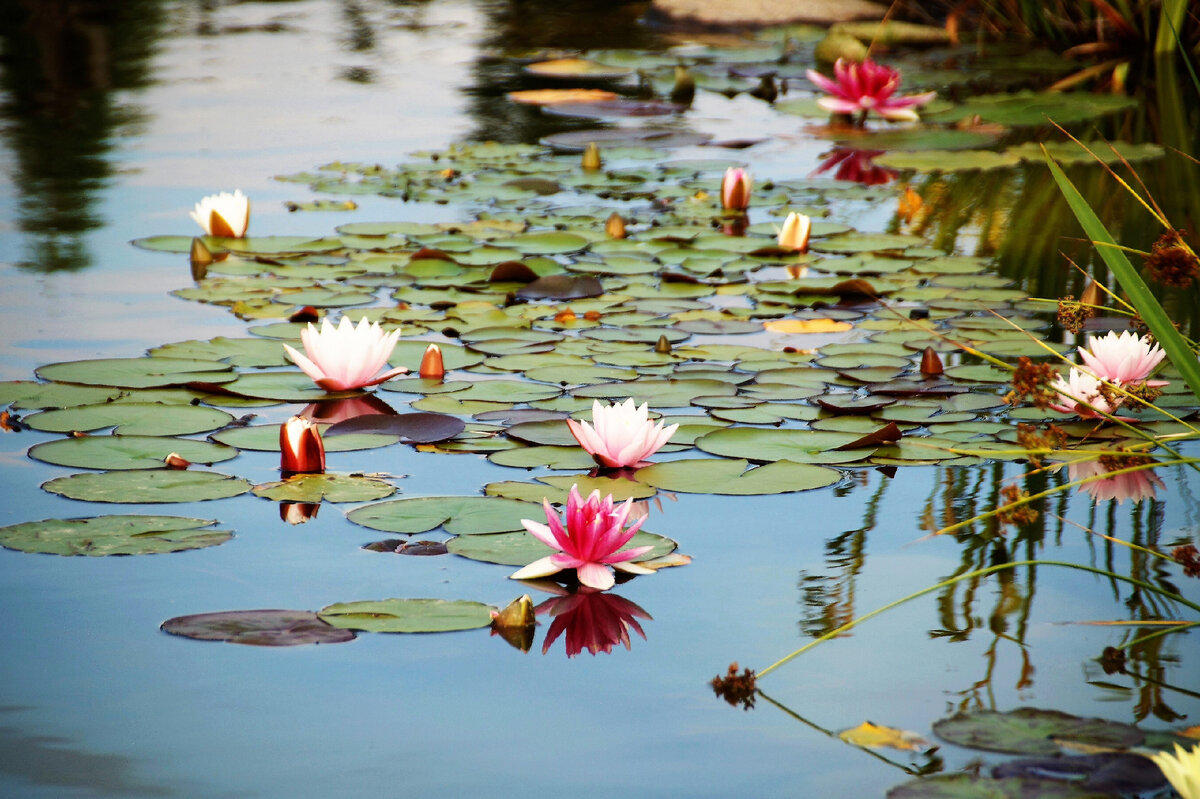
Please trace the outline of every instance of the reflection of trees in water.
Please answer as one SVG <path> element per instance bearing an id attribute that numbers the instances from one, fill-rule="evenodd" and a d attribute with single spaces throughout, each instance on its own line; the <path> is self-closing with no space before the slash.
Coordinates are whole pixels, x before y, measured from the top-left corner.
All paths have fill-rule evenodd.
<path id="1" fill-rule="evenodd" d="M 552 116 L 542 113 L 539 108 L 517 104 L 505 99 L 506 92 L 536 88 L 575 86 L 532 77 L 522 72 L 520 58 L 554 57 L 554 53 L 616 48 L 656 50 L 663 46 L 657 33 L 638 22 L 648 3 L 643 2 L 614 2 L 610 0 L 479 0 L 478 7 L 486 17 L 491 35 L 481 43 L 481 51 L 472 68 L 473 85 L 463 90 L 470 98 L 470 113 L 478 125 L 468 138 L 512 143 L 537 141 L 541 137 L 557 132 L 609 126 L 595 121 Z"/>
<path id="2" fill-rule="evenodd" d="M 147 66 L 162 25 L 161 0 L 8 0 L 0 4 L 0 43 L 5 54 L 5 69 L 1 72 L 5 97 L 0 112 L 4 120 L 3 132 L 17 163 L 12 179 L 17 189 L 17 222 L 28 243 L 20 265 L 40 270 L 80 269 L 89 263 L 81 235 L 103 224 L 93 208 L 96 193 L 105 186 L 112 171 L 109 155 L 114 139 L 140 120 L 138 108 L 118 102 L 115 93 L 147 85 Z"/>

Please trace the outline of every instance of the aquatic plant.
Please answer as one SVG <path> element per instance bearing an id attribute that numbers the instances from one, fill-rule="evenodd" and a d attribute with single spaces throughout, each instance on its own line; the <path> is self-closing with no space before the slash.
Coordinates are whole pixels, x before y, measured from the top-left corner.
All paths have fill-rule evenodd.
<path id="1" fill-rule="evenodd" d="M 778 244 L 780 248 L 800 253 L 807 252 L 812 223 L 808 216 L 791 211 L 786 218 L 777 238 Z"/>
<path id="2" fill-rule="evenodd" d="M 752 184 L 752 180 L 749 172 L 740 168 L 730 167 L 724 174 L 721 185 L 720 196 L 723 209 L 734 212 L 743 212 L 749 207 Z"/>
<path id="3" fill-rule="evenodd" d="M 1161 770 L 1173 787 L 1183 799 L 1200 799 L 1200 744 L 1194 745 L 1190 751 L 1184 749 L 1176 742 L 1173 754 L 1169 752 L 1161 752 L 1149 756 Z"/>
<path id="4" fill-rule="evenodd" d="M 281 471 L 288 473 L 316 473 L 323 472 L 325 468 L 325 451 L 322 439 L 318 429 L 309 419 L 299 416 L 293 416 L 280 426 L 279 439 L 281 454 Z"/>
<path id="5" fill-rule="evenodd" d="M 868 59 L 856 63 L 840 58 L 834 64 L 835 78 L 831 79 L 814 70 L 807 70 L 807 78 L 830 96 L 819 98 L 818 105 L 835 114 L 859 114 L 857 124 L 862 125 L 869 113 L 874 113 L 890 121 L 914 121 L 919 119 L 914 107 L 929 102 L 937 95 L 933 92 L 903 96 L 893 96 L 901 81 L 901 74 L 896 70 Z"/>
<path id="6" fill-rule="evenodd" d="M 1113 464 L 1112 459 L 1098 458 L 1086 460 L 1073 461 L 1068 464 L 1069 481 L 1083 481 L 1078 490 L 1087 492 L 1097 503 L 1115 499 L 1119 505 L 1128 499 L 1135 503 L 1145 499 L 1154 499 L 1158 488 L 1165 488 L 1162 480 L 1149 469 L 1126 470 L 1122 467 L 1135 464 Z"/>
<path id="7" fill-rule="evenodd" d="M 207 196 L 197 203 L 190 215 L 210 236 L 237 238 L 245 236 L 249 221 L 250 209 L 250 199 L 238 189 L 232 193 L 226 192 Z"/>
<path id="8" fill-rule="evenodd" d="M 648 404 L 636 408 L 632 399 L 604 406 L 597 400 L 593 402 L 591 423 L 568 419 L 567 424 L 571 433 L 579 443 L 600 465 L 610 468 L 636 467 L 666 444 L 677 428 L 677 424 L 664 427 L 662 422 L 653 422 L 648 417 Z"/>
<path id="9" fill-rule="evenodd" d="M 445 374 L 445 370 L 443 357 L 440 348 L 437 344 L 430 344 L 427 348 L 422 358 L 419 368 L 418 373 L 421 378 L 439 380 L 443 378 Z"/>
<path id="10" fill-rule="evenodd" d="M 364 316 L 355 327 L 345 315 L 336 327 L 327 318 L 323 319 L 319 330 L 310 322 L 300 334 L 306 354 L 301 354 L 289 345 L 283 345 L 288 357 L 297 365 L 319 386 L 328 391 L 346 391 L 374 385 L 406 373 L 407 369 L 403 367 L 394 368 L 380 375 L 378 371 L 386 365 L 399 337 L 399 329 L 385 334 L 378 323 L 371 322 Z"/>
<path id="11" fill-rule="evenodd" d="M 651 619 L 650 615 L 635 603 L 618 595 L 597 591 L 585 586 L 574 592 L 552 597 L 536 607 L 536 614 L 550 614 L 552 621 L 543 642 L 542 653 L 546 653 L 560 636 L 564 636 L 566 654 L 570 659 L 586 649 L 590 654 L 610 653 L 615 645 L 623 645 L 627 650 L 631 649 L 630 628 L 645 640 L 646 634 L 636 619 Z"/>
<path id="12" fill-rule="evenodd" d="M 1111 330 L 1105 337 L 1091 336 L 1087 347 L 1080 347 L 1079 356 L 1098 378 L 1121 385 L 1135 384 L 1146 380 L 1166 355 L 1160 346 L 1131 331 L 1120 333 Z M 1165 385 L 1164 381 L 1154 381 L 1159 385 Z"/>
<path id="13" fill-rule="evenodd" d="M 651 550 L 650 545 L 621 550 L 637 532 L 645 518 L 640 519 L 625 527 L 633 500 L 628 500 L 616 507 L 611 494 L 601 500 L 599 490 L 594 490 L 585 501 L 580 495 L 576 484 L 569 491 L 565 517 L 563 521 L 547 500 L 542 500 L 548 524 L 526 519 L 520 521 L 530 534 L 558 552 L 539 559 L 510 575 L 514 580 L 548 576 L 567 569 L 575 569 L 580 584 L 602 591 L 612 587 L 616 581 L 610 567 L 634 574 L 652 574 L 653 570 L 631 562 Z"/>

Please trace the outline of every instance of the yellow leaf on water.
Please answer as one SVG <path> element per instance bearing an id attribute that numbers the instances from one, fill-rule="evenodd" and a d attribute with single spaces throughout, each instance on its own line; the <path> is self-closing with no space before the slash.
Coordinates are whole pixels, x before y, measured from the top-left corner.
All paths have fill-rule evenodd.
<path id="1" fill-rule="evenodd" d="M 1198 740 L 1200 740 L 1200 725 L 1197 725 L 1176 731 L 1177 735 Z"/>
<path id="2" fill-rule="evenodd" d="M 850 323 L 828 319 L 779 319 L 777 320 L 768 320 L 763 323 L 765 329 L 779 333 L 822 333 L 843 332 L 853 329 Z"/>
<path id="3" fill-rule="evenodd" d="M 508 92 L 507 97 L 514 102 L 535 105 L 550 105 L 564 103 L 588 103 L 614 100 L 619 97 L 616 93 L 604 90 L 594 89 L 574 88 L 576 89 L 540 89 Z"/>
<path id="4" fill-rule="evenodd" d="M 892 728 L 875 724 L 869 721 L 865 721 L 856 727 L 840 732 L 839 737 L 847 742 L 861 746 L 876 748 L 887 747 L 905 751 L 921 751 L 931 748 L 931 744 L 916 733 Z"/>

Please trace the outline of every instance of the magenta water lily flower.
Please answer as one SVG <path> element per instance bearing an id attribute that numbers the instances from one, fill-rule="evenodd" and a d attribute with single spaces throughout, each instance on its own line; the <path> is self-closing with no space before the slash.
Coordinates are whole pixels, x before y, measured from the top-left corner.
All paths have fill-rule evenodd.
<path id="1" fill-rule="evenodd" d="M 602 466 L 613 468 L 637 466 L 664 445 L 678 428 L 677 423 L 664 427 L 662 422 L 652 422 L 648 416 L 648 407 L 645 403 L 639 408 L 634 405 L 633 399 L 629 398 L 623 402 L 604 406 L 597 400 L 593 403 L 591 424 L 568 419 L 567 424 L 572 434 L 582 447 Z"/>
<path id="2" fill-rule="evenodd" d="M 190 215 L 210 236 L 237 238 L 243 237 L 248 227 L 250 211 L 250 200 L 239 189 L 232 193 L 224 192 L 214 195 L 207 196 L 197 203 Z"/>
<path id="3" fill-rule="evenodd" d="M 929 102 L 936 96 L 935 92 L 903 96 L 893 96 L 901 82 L 900 73 L 895 69 L 876 63 L 869 59 L 857 63 L 839 58 L 834 65 L 835 78 L 831 79 L 814 70 L 807 70 L 807 78 L 831 96 L 819 98 L 818 105 L 832 113 L 845 114 L 860 114 L 860 125 L 868 113 L 875 113 L 890 121 L 914 121 L 919 118 L 913 107 Z"/>
<path id="4" fill-rule="evenodd" d="M 374 385 L 408 372 L 401 366 L 379 375 L 379 370 L 385 367 L 399 336 L 399 329 L 385 334 L 378 323 L 372 323 L 364 316 L 356 327 L 344 316 L 336 327 L 325 318 L 319 330 L 311 323 L 300 333 L 306 354 L 301 354 L 287 344 L 283 345 L 289 358 L 297 365 L 319 386 L 328 391 L 346 391 Z"/>
<path id="5" fill-rule="evenodd" d="M 643 520 L 637 520 L 625 528 L 632 500 L 628 500 L 616 507 L 611 494 L 602 500 L 598 491 L 593 491 L 585 501 L 581 497 L 576 484 L 569 493 L 564 522 L 547 500 L 543 501 L 547 524 L 525 519 L 521 521 L 527 531 L 541 542 L 558 551 L 531 563 L 510 576 L 514 579 L 528 579 L 548 576 L 567 569 L 575 569 L 580 584 L 604 591 L 616 583 L 611 567 L 635 574 L 652 574 L 653 570 L 632 562 L 653 548 L 645 545 L 621 551 L 641 526 Z"/>
<path id="6" fill-rule="evenodd" d="M 1104 337 L 1090 336 L 1088 346 L 1079 350 L 1079 356 L 1096 377 L 1122 386 L 1139 383 L 1146 380 L 1163 359 L 1165 354 L 1158 344 L 1152 344 L 1148 337 L 1143 337 L 1131 331 L 1120 333 L 1110 332 Z M 1152 381 L 1152 385 L 1166 385 L 1161 381 Z"/>

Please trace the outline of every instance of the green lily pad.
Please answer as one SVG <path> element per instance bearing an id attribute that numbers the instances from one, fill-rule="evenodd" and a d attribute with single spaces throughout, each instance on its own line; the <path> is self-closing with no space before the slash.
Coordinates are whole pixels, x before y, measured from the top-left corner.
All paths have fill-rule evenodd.
<path id="1" fill-rule="evenodd" d="M 210 434 L 209 439 L 241 450 L 269 452 L 280 452 L 279 435 L 279 425 L 253 425 L 244 427 L 233 427 Z M 326 452 L 340 452 L 362 450 L 392 445 L 400 441 L 399 435 L 362 433 L 332 436 L 323 440 Z"/>
<path id="2" fill-rule="evenodd" d="M 232 497 L 248 492 L 252 486 L 246 480 L 212 472 L 184 470 L 140 470 L 119 472 L 83 473 L 53 479 L 41 485 L 44 490 L 72 499 L 96 502 L 127 503 L 148 503 L 191 502 Z"/>
<path id="3" fill-rule="evenodd" d="M 170 634 L 200 640 L 210 640 L 241 644 L 265 646 L 282 646 L 339 643 L 353 640 L 356 636 L 352 631 L 331 626 L 310 611 L 268 609 L 262 610 L 228 611 L 174 617 L 160 624 L 160 629 Z"/>
<path id="4" fill-rule="evenodd" d="M 498 465 L 521 468 L 547 467 L 553 469 L 589 469 L 596 465 L 591 456 L 577 446 L 530 446 L 510 449 L 488 454 L 488 460 Z"/>
<path id="5" fill-rule="evenodd" d="M 396 500 L 364 506 L 346 514 L 350 521 L 368 528 L 394 533 L 420 533 L 442 527 L 446 532 L 457 535 L 472 535 L 525 529 L 521 523 L 522 518 L 539 519 L 544 518 L 544 511 L 537 504 L 490 497 L 461 497 L 419 497 Z"/>
<path id="6" fill-rule="evenodd" d="M 1123 95 L 1082 92 L 1043 92 L 1022 91 L 1013 93 L 998 93 L 974 96 L 966 102 L 943 111 L 923 115 L 928 119 L 941 123 L 955 122 L 977 116 L 984 121 L 1013 126 L 1063 124 L 1093 120 L 1101 116 L 1136 107 L 1136 99 Z"/>
<path id="7" fill-rule="evenodd" d="M 296 474 L 279 481 L 256 485 L 251 492 L 257 496 L 276 501 L 304 502 L 311 503 L 326 501 L 334 503 L 343 502 L 364 502 L 380 499 L 395 493 L 396 488 L 385 480 L 359 475 L 322 473 L 318 474 Z"/>
<path id="8" fill-rule="evenodd" d="M 700 450 L 711 454 L 754 461 L 790 461 L 802 464 L 832 464 L 854 462 L 870 456 L 876 448 L 845 450 L 836 449 L 856 440 L 860 436 L 835 432 L 789 429 L 726 428 L 701 436 L 694 444 Z"/>
<path id="9" fill-rule="evenodd" d="M 895 169 L 914 170 L 924 172 L 953 172 L 971 170 L 987 170 L 1014 166 L 1021 161 L 1017 155 L 1007 152 L 995 152 L 984 150 L 928 150 L 917 152 L 889 152 L 876 157 L 875 161 L 878 165 Z"/>
<path id="10" fill-rule="evenodd" d="M 934 723 L 933 732 L 947 742 L 974 749 L 1025 755 L 1053 755 L 1061 751 L 1056 739 L 1110 749 L 1127 749 L 1140 744 L 1145 737 L 1141 731 L 1129 725 L 1097 718 L 1084 718 L 1057 711 L 1032 708 L 1019 708 L 1008 712 L 988 711 L 962 712 Z"/>
<path id="11" fill-rule="evenodd" d="M 714 459 L 682 460 L 655 464 L 639 469 L 636 474 L 637 480 L 662 490 L 676 492 L 739 495 L 778 494 L 824 487 L 839 482 L 842 476 L 838 471 L 820 466 L 781 460 L 747 470 L 748 462 L 744 460 Z"/>
<path id="12" fill-rule="evenodd" d="M 363 392 L 357 391 L 329 392 L 315 385 L 309 377 L 301 372 L 267 372 L 243 374 L 232 381 L 222 385 L 221 390 L 242 396 L 288 402 L 316 402 L 328 399 L 355 396 Z"/>
<path id="13" fill-rule="evenodd" d="M 590 399 L 607 399 L 619 402 L 631 397 L 637 406 L 647 402 L 654 408 L 688 407 L 696 397 L 730 395 L 737 393 L 737 384 L 705 379 L 655 380 L 643 379 L 632 383 L 607 383 L 581 387 L 571 392 L 575 397 Z"/>
<path id="14" fill-rule="evenodd" d="M 173 516 L 112 515 L 89 518 L 53 519 L 23 523 L 0 528 L 0 546 L 18 551 L 69 556 L 99 556 L 157 554 L 209 547 L 221 544 L 233 537 L 230 531 L 209 529 L 217 521 Z"/>
<path id="15" fill-rule="evenodd" d="M 166 457 L 174 452 L 189 461 L 209 465 L 236 457 L 238 450 L 224 445 L 195 440 L 154 436 L 112 435 L 58 439 L 41 443 L 29 449 L 29 456 L 42 462 L 71 467 L 113 470 L 137 470 L 162 468 Z"/>
<path id="16" fill-rule="evenodd" d="M 229 364 L 217 361 L 147 357 L 146 358 L 102 359 L 56 363 L 40 367 L 35 370 L 39 377 L 51 381 L 126 388 L 144 388 L 185 384 L 191 382 L 226 383 L 238 377 Z"/>
<path id="17" fill-rule="evenodd" d="M 33 381 L 8 381 L 0 383 L 0 405 L 10 405 L 15 409 L 67 408 L 104 402 L 114 399 L 121 394 L 120 389 L 76 385 L 61 383 L 41 383 Z"/>
<path id="18" fill-rule="evenodd" d="M 925 240 L 918 236 L 898 234 L 850 232 L 811 242 L 812 249 L 822 252 L 843 253 L 847 254 L 888 250 L 899 250 L 923 244 Z"/>
<path id="19" fill-rule="evenodd" d="M 285 366 L 291 364 L 283 349 L 277 342 L 258 338 L 237 338 L 217 337 L 207 341 L 193 340 L 163 345 L 150 350 L 150 355 L 157 358 L 191 359 L 213 361 L 223 361 L 237 367 L 254 368 Z"/>
<path id="20" fill-rule="evenodd" d="M 385 600 L 344 602 L 329 605 L 319 611 L 318 616 L 333 627 L 371 632 L 406 633 L 428 633 L 475 629 L 490 625 L 494 608 L 482 603 L 460 600 L 390 598 Z"/>
<path id="21" fill-rule="evenodd" d="M 525 531 L 458 537 L 447 542 L 447 549 L 451 553 L 473 560 L 509 566 L 524 566 L 556 551 L 541 542 Z M 652 533 L 640 531 L 626 544 L 625 549 L 641 546 L 654 547 L 639 559 L 648 560 L 670 554 L 677 548 L 677 543 L 671 539 Z"/>
<path id="22" fill-rule="evenodd" d="M 24 422 L 34 429 L 49 432 L 90 431 L 113 427 L 116 435 L 177 436 L 209 431 L 224 426 L 234 419 L 231 415 L 218 409 L 187 405 L 168 405 L 148 403 L 102 404 L 46 411 L 23 418 Z"/>

